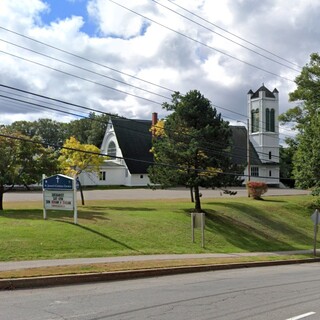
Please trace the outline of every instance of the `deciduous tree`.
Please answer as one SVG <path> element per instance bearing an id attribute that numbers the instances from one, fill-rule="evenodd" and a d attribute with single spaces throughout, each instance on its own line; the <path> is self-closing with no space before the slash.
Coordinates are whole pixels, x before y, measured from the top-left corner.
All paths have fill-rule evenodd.
<path id="1" fill-rule="evenodd" d="M 74 177 L 78 177 L 80 173 L 84 171 L 89 172 L 94 172 L 98 174 L 100 170 L 100 166 L 103 162 L 105 158 L 100 154 L 100 150 L 96 146 L 88 144 L 81 144 L 75 137 L 71 137 L 66 140 L 60 152 L 59 160 L 61 170 L 67 175 Z M 84 199 L 82 189 L 80 183 L 80 187 L 82 202 L 84 205 Z"/>
<path id="2" fill-rule="evenodd" d="M 296 77 L 295 82 L 298 88 L 289 94 L 289 101 L 298 102 L 298 105 L 280 116 L 281 122 L 291 122 L 295 124 L 295 129 L 299 131 L 296 137 L 297 147 L 296 151 L 293 157 L 293 174 L 296 181 L 296 186 L 303 188 L 313 188 L 315 193 L 319 193 L 320 189 L 320 138 L 320 75 L 320 57 L 318 53 L 313 53 L 310 57 L 310 61 L 302 70 L 300 75 Z"/>
<path id="3" fill-rule="evenodd" d="M 32 184 L 41 183 L 42 173 L 53 174 L 57 169 L 53 151 L 51 148 L 45 148 L 37 137 L 30 139 L 30 138 L 19 133 L 3 128 L 0 131 L 0 148 L 1 152 L 0 165 L 0 210 L 3 210 L 3 195 L 8 191 L 12 190 L 15 186 L 20 185 L 27 186 Z"/>

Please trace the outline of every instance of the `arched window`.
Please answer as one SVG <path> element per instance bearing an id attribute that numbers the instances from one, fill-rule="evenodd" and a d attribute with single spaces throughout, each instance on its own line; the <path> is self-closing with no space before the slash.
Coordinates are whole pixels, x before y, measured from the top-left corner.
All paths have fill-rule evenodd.
<path id="1" fill-rule="evenodd" d="M 273 109 L 269 110 L 267 107 L 266 112 L 266 131 L 271 132 L 275 132 L 275 110 Z"/>
<path id="2" fill-rule="evenodd" d="M 275 132 L 275 110 L 273 109 L 271 109 L 270 114 L 270 130 L 271 132 Z"/>
<path id="3" fill-rule="evenodd" d="M 266 112 L 266 131 L 270 131 L 270 111 L 267 107 Z"/>
<path id="4" fill-rule="evenodd" d="M 107 155 L 113 157 L 117 156 L 116 155 L 116 150 L 117 152 L 116 146 L 114 142 L 115 141 L 110 141 L 110 142 L 107 149 Z"/>
<path id="5" fill-rule="evenodd" d="M 273 152 L 269 151 L 269 158 L 271 161 L 272 157 L 272 153 Z"/>
<path id="6" fill-rule="evenodd" d="M 254 132 L 258 132 L 259 130 L 259 109 L 255 109 L 257 110 L 252 110 L 251 113 L 251 129 L 252 133 Z"/>

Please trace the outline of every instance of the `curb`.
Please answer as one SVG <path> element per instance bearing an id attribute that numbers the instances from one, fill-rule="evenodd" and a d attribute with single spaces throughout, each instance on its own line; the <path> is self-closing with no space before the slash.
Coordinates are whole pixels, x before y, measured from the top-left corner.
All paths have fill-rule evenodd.
<path id="1" fill-rule="evenodd" d="M 170 275 L 211 271 L 258 267 L 273 266 L 320 262 L 320 258 L 310 258 L 308 259 L 281 260 L 273 261 L 239 263 L 229 264 L 207 265 L 176 267 L 167 268 L 147 269 L 124 271 L 99 273 L 79 274 L 38 277 L 7 279 L 0 280 L 0 290 L 6 290 L 25 289 L 46 287 L 55 286 L 70 285 L 86 283 L 114 281 L 152 277 L 156 277 Z"/>

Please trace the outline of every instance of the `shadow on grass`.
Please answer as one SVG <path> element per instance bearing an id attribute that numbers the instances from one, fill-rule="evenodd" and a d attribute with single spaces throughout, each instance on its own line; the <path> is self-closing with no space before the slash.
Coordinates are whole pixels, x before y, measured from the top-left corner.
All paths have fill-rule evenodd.
<path id="1" fill-rule="evenodd" d="M 73 226 L 77 227 L 95 234 L 105 239 L 113 242 L 132 251 L 139 252 L 139 250 L 133 249 L 135 248 L 129 246 L 126 244 L 115 239 L 100 232 L 85 226 L 78 224 L 76 225 L 72 222 L 61 220 L 56 219 L 55 221 L 63 223 L 70 224 Z"/>
<path id="2" fill-rule="evenodd" d="M 308 236 L 307 232 L 304 233 L 300 230 L 278 219 L 274 219 L 263 211 L 249 205 L 240 203 L 229 203 L 225 202 L 222 206 L 229 208 L 228 212 L 237 211 L 237 216 L 230 216 L 211 209 L 206 210 L 206 229 L 214 234 L 218 234 L 225 238 L 228 242 L 236 247 L 249 251 L 263 251 L 290 250 L 301 249 L 296 247 L 291 243 L 308 244 L 312 243 L 312 237 Z M 184 211 L 190 213 L 189 209 Z M 240 219 L 242 215 L 244 218 Z M 278 202 L 279 200 L 273 201 Z"/>
<path id="3" fill-rule="evenodd" d="M 252 200 L 254 201 L 258 201 L 269 202 L 279 203 L 283 203 L 287 202 L 283 200 L 271 199 L 262 198 L 258 200 Z"/>
<path id="4" fill-rule="evenodd" d="M 139 207 L 126 207 L 108 206 L 109 207 L 101 206 L 91 206 L 85 209 L 96 210 L 108 210 L 125 211 L 131 211 L 129 212 L 138 211 L 136 212 L 141 211 L 145 212 L 152 211 L 156 211 L 156 209 Z"/>
<path id="5" fill-rule="evenodd" d="M 43 220 L 43 210 L 39 209 L 29 209 L 25 210 L 21 209 L 9 209 L 4 211 L 0 213 L 0 217 L 1 216 L 6 218 L 17 219 Z M 107 216 L 107 212 L 98 212 L 90 211 L 84 210 L 86 211 L 78 210 L 78 218 L 88 220 L 111 220 Z M 73 218 L 73 211 L 53 210 L 47 210 L 47 219 L 52 219 L 50 218 L 56 219 Z"/>
<path id="6" fill-rule="evenodd" d="M 274 219 L 261 210 L 257 209 L 258 208 L 252 206 L 239 203 L 225 203 L 224 206 L 229 208 L 233 210 L 237 210 L 241 212 L 241 215 L 245 216 L 249 219 L 253 220 L 255 223 L 264 225 L 280 234 L 282 234 L 289 238 L 297 239 L 306 243 L 312 243 L 313 239 L 312 237 L 307 235 L 307 233 L 303 233 L 299 231 L 299 229 L 292 226 L 285 222 L 283 222 L 279 219 Z"/>

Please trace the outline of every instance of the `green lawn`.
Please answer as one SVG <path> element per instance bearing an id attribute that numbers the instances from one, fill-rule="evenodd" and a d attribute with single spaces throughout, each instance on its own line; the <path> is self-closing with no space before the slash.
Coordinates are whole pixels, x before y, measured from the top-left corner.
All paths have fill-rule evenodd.
<path id="1" fill-rule="evenodd" d="M 5 204 L 6 210 L 0 213 L 0 261 L 56 258 L 89 257 L 124 255 L 179 253 L 238 252 L 313 249 L 313 225 L 310 216 L 314 210 L 308 207 L 312 200 L 312 196 L 288 196 L 286 197 L 264 197 L 263 202 L 245 198 L 224 198 L 203 200 L 202 205 L 206 211 L 205 248 L 201 248 L 201 238 L 200 231 L 196 229 L 196 243 L 191 242 L 190 214 L 193 206 L 188 200 L 142 201 L 88 201 L 86 206 L 78 206 L 78 225 L 73 225 L 73 211 L 48 211 L 48 220 L 42 220 L 42 203 Z"/>

